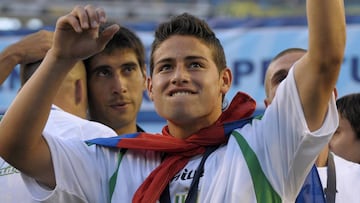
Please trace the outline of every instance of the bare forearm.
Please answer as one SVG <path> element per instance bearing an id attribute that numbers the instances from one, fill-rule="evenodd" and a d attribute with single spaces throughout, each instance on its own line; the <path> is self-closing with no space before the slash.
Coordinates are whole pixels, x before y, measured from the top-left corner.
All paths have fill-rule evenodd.
<path id="1" fill-rule="evenodd" d="M 344 4 L 343 0 L 307 0 L 307 11 L 309 30 L 309 55 L 311 56 L 311 60 L 317 61 L 321 64 L 326 65 L 319 68 L 329 69 L 328 64 L 341 64 L 343 59 L 346 37 L 346 28 L 344 8 Z M 341 69 L 335 65 L 333 71 L 324 70 L 330 72 Z M 333 74 L 336 78 L 338 74 L 334 73 Z"/>
<path id="2" fill-rule="evenodd" d="M 8 46 L 10 47 L 5 48 L 1 54 L 0 52 L 0 85 L 4 84 L 3 83 L 13 70 L 20 61 L 21 56 L 20 55 L 14 48 L 13 46 Z"/>
<path id="3" fill-rule="evenodd" d="M 300 98 L 309 129 L 314 130 L 318 129 L 322 125 L 327 109 L 328 103 L 336 84 L 340 70 L 344 54 L 346 33 L 345 28 L 345 18 L 343 0 L 307 0 L 307 11 L 309 31 L 309 46 L 308 51 L 304 57 L 296 64 L 295 73 L 295 79 L 297 83 Z"/>

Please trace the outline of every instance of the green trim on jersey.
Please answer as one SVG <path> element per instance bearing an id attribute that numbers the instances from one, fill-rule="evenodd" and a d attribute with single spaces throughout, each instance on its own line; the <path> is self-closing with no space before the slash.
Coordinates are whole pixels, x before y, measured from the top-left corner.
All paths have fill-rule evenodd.
<path id="1" fill-rule="evenodd" d="M 254 119 L 261 120 L 263 116 L 261 113 L 260 115 L 258 115 L 254 116 Z"/>
<path id="2" fill-rule="evenodd" d="M 121 149 L 119 155 L 118 159 L 118 163 L 117 168 L 113 175 L 110 177 L 109 184 L 110 200 L 110 202 L 113 195 L 115 188 L 117 180 L 118 172 L 121 161 L 127 150 L 128 149 Z"/>
<path id="3" fill-rule="evenodd" d="M 257 201 L 261 203 L 266 202 L 278 203 L 282 202 L 280 197 L 277 193 L 272 187 L 261 168 L 259 161 L 255 153 L 248 144 L 246 140 L 244 138 L 239 132 L 233 130 L 232 134 L 235 138 L 240 147 L 246 161 L 253 183 Z"/>

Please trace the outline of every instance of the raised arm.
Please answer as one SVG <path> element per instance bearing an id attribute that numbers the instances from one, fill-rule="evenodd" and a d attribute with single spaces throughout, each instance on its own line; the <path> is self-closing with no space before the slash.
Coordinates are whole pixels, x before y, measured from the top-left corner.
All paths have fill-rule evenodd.
<path id="1" fill-rule="evenodd" d="M 10 45 L 3 50 L 0 54 L 0 86 L 4 82 L 11 72 L 16 66 L 18 64 L 25 64 L 35 62 L 44 58 L 45 55 L 52 45 L 53 33 L 45 30 L 42 30 L 31 34 Z"/>
<path id="2" fill-rule="evenodd" d="M 0 123 L 0 155 L 8 162 L 16 168 L 46 185 L 52 187 L 56 185 L 54 176 L 54 172 L 50 154 L 49 148 L 45 140 L 41 135 L 47 121 L 52 101 L 55 96 L 57 91 L 66 75 L 76 62 L 85 58 L 102 50 L 118 29 L 118 26 L 112 26 L 99 34 L 98 29 L 99 23 L 105 22 L 105 14 L 103 10 L 92 6 L 76 7 L 67 15 L 59 18 L 56 25 L 53 44 L 51 48 L 48 52 L 38 70 L 25 85 L 18 94 L 11 105 Z"/>
<path id="3" fill-rule="evenodd" d="M 295 67 L 295 78 L 306 120 L 310 130 L 314 131 L 322 125 L 327 110 L 329 99 L 331 98 L 340 70 L 343 59 L 346 39 L 346 29 L 344 9 L 344 4 L 343 0 L 307 0 L 307 12 L 309 31 L 309 46 L 308 51 Z"/>

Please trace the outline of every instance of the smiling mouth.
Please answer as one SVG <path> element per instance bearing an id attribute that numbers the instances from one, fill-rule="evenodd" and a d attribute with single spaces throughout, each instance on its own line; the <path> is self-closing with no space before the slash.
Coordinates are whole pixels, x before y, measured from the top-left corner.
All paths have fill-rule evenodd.
<path id="1" fill-rule="evenodd" d="M 127 105 L 127 103 L 117 103 L 115 104 L 109 105 L 114 108 L 123 107 Z"/>
<path id="2" fill-rule="evenodd" d="M 178 92 L 174 92 L 170 94 L 171 97 L 178 96 L 191 95 L 195 93 L 188 91 L 176 91 Z"/>

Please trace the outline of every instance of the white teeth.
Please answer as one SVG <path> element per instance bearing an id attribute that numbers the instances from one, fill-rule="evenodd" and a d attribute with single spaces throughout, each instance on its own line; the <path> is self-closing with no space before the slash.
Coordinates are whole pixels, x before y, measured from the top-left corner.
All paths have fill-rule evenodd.
<path id="1" fill-rule="evenodd" d="M 172 94 L 172 96 L 176 96 L 189 95 L 192 93 L 190 92 L 176 92 Z"/>

